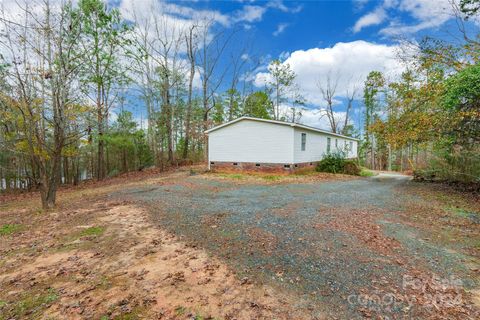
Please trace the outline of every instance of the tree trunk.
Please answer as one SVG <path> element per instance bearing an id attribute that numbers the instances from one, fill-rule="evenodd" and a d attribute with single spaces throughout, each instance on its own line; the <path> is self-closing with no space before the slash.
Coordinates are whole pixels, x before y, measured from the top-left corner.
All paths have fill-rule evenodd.
<path id="1" fill-rule="evenodd" d="M 80 172 L 79 171 L 79 167 L 77 164 L 78 159 L 72 159 L 72 181 L 73 185 L 78 185 L 79 180 L 79 176 Z"/>
<path id="2" fill-rule="evenodd" d="M 169 164 L 173 164 L 174 160 L 173 147 L 173 141 L 172 118 L 172 107 L 170 103 L 170 93 L 169 88 L 170 86 L 168 78 L 164 82 L 163 95 L 164 93 L 164 104 L 163 108 L 165 112 L 164 115 L 166 128 L 167 138 L 167 155 Z"/>
<path id="3" fill-rule="evenodd" d="M 127 161 L 127 152 L 125 148 L 123 148 L 122 157 L 123 158 L 122 165 L 123 169 L 122 170 L 125 174 L 128 170 Z"/>
<path id="4" fill-rule="evenodd" d="M 392 160 L 391 147 L 389 143 L 388 148 L 388 171 L 392 171 Z"/>
<path id="5" fill-rule="evenodd" d="M 373 136 L 370 140 L 371 146 L 371 169 L 374 170 L 375 170 L 375 156 L 374 143 L 374 139 Z"/>
<path id="6" fill-rule="evenodd" d="M 64 176 L 63 183 L 66 184 L 70 184 L 71 180 L 70 178 L 69 165 L 68 157 L 63 157 L 63 178 Z"/>
<path id="7" fill-rule="evenodd" d="M 193 82 L 195 71 L 195 66 L 194 61 L 191 65 L 188 90 L 187 113 L 186 114 L 185 137 L 183 155 L 183 159 L 187 159 L 188 157 L 188 152 L 190 140 L 190 124 L 191 120 L 192 104 L 192 100 Z"/>
<path id="8" fill-rule="evenodd" d="M 190 71 L 188 89 L 188 94 L 187 107 L 185 129 L 185 137 L 183 155 L 183 159 L 187 159 L 188 155 L 190 140 L 190 127 L 192 107 L 192 101 L 193 83 L 195 72 L 195 52 L 193 40 L 193 33 L 195 26 L 191 27 L 187 36 L 186 37 L 187 51 L 188 57 L 190 64 Z"/>
<path id="9" fill-rule="evenodd" d="M 105 156 L 104 133 L 104 117 L 102 104 L 101 97 L 101 89 L 99 84 L 97 87 L 97 111 L 98 133 L 98 138 L 97 171 L 97 180 L 102 180 L 106 177 L 105 170 Z"/>

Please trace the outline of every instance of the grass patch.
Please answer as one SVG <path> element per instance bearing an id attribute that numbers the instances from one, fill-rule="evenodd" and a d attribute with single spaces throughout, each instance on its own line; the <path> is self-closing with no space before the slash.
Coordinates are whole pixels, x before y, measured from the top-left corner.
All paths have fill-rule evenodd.
<path id="1" fill-rule="evenodd" d="M 242 174 L 220 174 L 221 177 L 232 179 L 236 179 L 238 180 L 243 179 L 246 177 Z"/>
<path id="2" fill-rule="evenodd" d="M 180 316 L 186 313 L 187 309 L 183 306 L 177 306 L 174 310 L 176 315 L 179 316 Z"/>
<path id="3" fill-rule="evenodd" d="M 222 238 L 232 239 L 238 236 L 239 236 L 238 232 L 237 232 L 233 230 L 221 230 L 218 232 L 219 236 L 224 237 Z"/>
<path id="4" fill-rule="evenodd" d="M 96 284 L 98 288 L 105 290 L 107 290 L 111 288 L 112 286 L 112 284 L 108 278 L 104 275 L 102 275 Z"/>
<path id="5" fill-rule="evenodd" d="M 3 236 L 10 235 L 20 230 L 22 226 L 18 224 L 5 224 L 0 227 L 0 235 Z"/>
<path id="6" fill-rule="evenodd" d="M 99 236 L 103 234 L 105 230 L 105 228 L 100 226 L 96 226 L 94 227 L 90 227 L 83 230 L 79 235 L 80 237 L 89 236 Z"/>
<path id="7" fill-rule="evenodd" d="M 374 172 L 366 168 L 362 167 L 360 172 L 360 176 L 365 177 L 371 177 L 377 175 Z"/>
<path id="8" fill-rule="evenodd" d="M 480 223 L 480 214 L 476 212 L 468 211 L 464 209 L 456 207 L 449 207 L 445 210 L 451 213 L 455 216 L 461 218 L 468 219 L 475 223 Z"/>
<path id="9" fill-rule="evenodd" d="M 115 317 L 114 320 L 135 320 L 140 319 L 140 317 L 137 313 L 131 312 L 129 313 L 123 314 Z"/>
<path id="10" fill-rule="evenodd" d="M 472 213 L 465 210 L 461 208 L 454 207 L 450 207 L 446 209 L 451 212 L 455 215 L 464 218 L 468 218 Z"/>
<path id="11" fill-rule="evenodd" d="M 6 310 L 6 315 L 5 319 L 16 318 L 23 318 L 27 317 L 31 318 L 35 318 L 41 314 L 46 308 L 59 298 L 58 294 L 55 289 L 50 288 L 45 292 L 39 293 L 32 295 L 25 295 L 22 300 L 13 305 L 10 310 Z"/>
<path id="12" fill-rule="evenodd" d="M 281 179 L 281 176 L 275 175 L 266 175 L 261 177 L 264 178 L 262 179 L 269 181 L 277 181 Z"/>
<path id="13" fill-rule="evenodd" d="M 249 172 L 247 173 L 223 173 L 219 174 L 219 176 L 225 178 L 235 180 L 244 180 L 250 178 L 260 179 L 268 181 L 277 181 L 279 180 L 283 177 L 279 175 L 270 175 L 262 173 L 253 172 Z"/>
<path id="14" fill-rule="evenodd" d="M 194 312 L 189 312 L 189 311 L 186 307 L 182 306 L 177 306 L 174 310 L 176 316 L 179 317 L 184 315 L 188 312 L 191 313 L 195 313 L 195 315 L 189 319 L 196 320 L 202 320 L 206 319 L 205 317 L 198 313 Z M 212 318 L 213 320 L 216 318 Z"/>
<path id="15" fill-rule="evenodd" d="M 61 252 L 68 251 L 76 249 L 89 249 L 99 244 L 92 241 L 81 241 L 84 240 L 92 240 L 97 237 L 102 235 L 105 231 L 105 227 L 99 226 L 92 226 L 84 229 L 80 231 L 77 231 L 71 234 L 67 235 L 60 241 L 61 245 L 55 248 L 55 251 L 59 251 Z M 109 237 L 102 238 L 102 244 L 108 244 Z M 84 237 L 87 239 L 80 239 Z"/>
<path id="16" fill-rule="evenodd" d="M 143 319 L 145 318 L 141 315 L 145 312 L 144 307 L 134 307 L 130 312 L 119 315 L 115 317 L 114 316 L 114 320 L 132 320 Z"/>

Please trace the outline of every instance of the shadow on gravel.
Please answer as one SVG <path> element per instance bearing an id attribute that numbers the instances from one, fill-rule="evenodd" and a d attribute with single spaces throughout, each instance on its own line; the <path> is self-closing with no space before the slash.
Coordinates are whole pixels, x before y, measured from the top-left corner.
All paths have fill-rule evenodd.
<path id="1" fill-rule="evenodd" d="M 426 236 L 412 224 L 404 221 L 406 211 L 412 208 L 405 205 L 425 201 L 419 197 L 399 191 L 397 187 L 413 183 L 401 176 L 381 176 L 374 178 L 315 183 L 277 184 L 262 184 L 254 183 L 237 185 L 234 181 L 207 179 L 197 176 L 154 187 L 138 188 L 115 194 L 114 197 L 127 198 L 147 206 L 158 224 L 207 249 L 213 254 L 222 257 L 243 276 L 287 288 L 315 302 L 318 310 L 339 318 L 353 318 L 377 315 L 393 317 L 424 317 L 430 311 L 422 305 L 410 304 L 406 301 L 397 301 L 390 303 L 383 301 L 364 302 L 359 299 L 362 295 L 383 299 L 387 294 L 409 298 L 412 294 L 411 288 L 405 287 L 405 277 L 426 277 L 433 272 L 443 278 L 454 276 L 462 279 L 463 286 L 472 287 L 477 285 L 463 265 L 469 258 L 457 252 L 424 240 Z"/>

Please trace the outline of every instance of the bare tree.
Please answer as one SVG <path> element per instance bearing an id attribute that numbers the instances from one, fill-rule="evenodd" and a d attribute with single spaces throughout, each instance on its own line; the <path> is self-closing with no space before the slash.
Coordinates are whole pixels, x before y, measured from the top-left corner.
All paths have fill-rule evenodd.
<path id="1" fill-rule="evenodd" d="M 476 36 L 469 33 L 469 28 L 465 27 L 465 22 L 469 19 L 473 17 L 478 19 L 480 15 L 480 5 L 477 0 L 476 4 L 472 1 L 461 1 L 460 6 L 458 2 L 459 1 L 449 0 L 450 6 L 451 6 L 457 27 L 463 38 L 465 42 L 474 48 L 480 49 L 480 42 Z"/>
<path id="2" fill-rule="evenodd" d="M 185 47 L 185 36 L 189 31 L 177 21 L 166 14 L 148 14 L 141 16 L 135 11 L 134 16 L 137 21 L 134 38 L 136 50 L 133 56 L 136 63 L 134 70 L 136 74 L 141 74 L 136 83 L 140 84 L 142 95 L 146 103 L 149 120 L 149 140 L 155 155 L 156 163 L 162 170 L 164 166 L 164 149 L 167 148 L 167 160 L 169 164 L 175 163 L 175 149 L 177 138 L 175 126 L 177 107 L 184 84 L 185 78 L 183 74 L 186 68 L 185 62 L 179 55 Z M 159 8 L 152 6 L 151 11 L 155 12 Z M 193 40 L 195 28 L 192 28 L 192 38 Z M 193 81 L 194 72 L 191 76 Z"/>
<path id="3" fill-rule="evenodd" d="M 347 134 L 349 129 L 350 112 L 351 112 L 354 100 L 357 98 L 359 87 L 357 82 L 354 82 L 350 81 L 349 89 L 348 87 L 347 90 L 346 95 L 347 101 L 347 105 L 345 115 L 344 123 L 342 129 L 342 134 Z"/>
<path id="4" fill-rule="evenodd" d="M 148 121 L 147 134 L 148 144 L 153 153 L 154 163 L 158 166 L 160 162 L 158 151 L 158 141 L 156 132 L 157 112 L 159 106 L 158 95 L 155 86 L 155 63 L 150 45 L 152 36 L 152 18 L 149 14 L 140 16 L 137 11 L 132 12 L 137 26 L 133 29 L 132 38 L 132 46 L 130 51 L 128 52 L 132 59 L 131 60 L 130 70 L 139 88 L 140 94 L 145 104 L 147 115 L 147 123 Z M 155 10 L 153 7 L 151 11 Z"/>
<path id="5" fill-rule="evenodd" d="M 323 99 L 326 103 L 326 108 L 320 110 L 321 114 L 321 117 L 325 116 L 329 119 L 330 128 L 333 133 L 337 133 L 338 125 L 334 110 L 333 109 L 334 102 L 334 98 L 336 94 L 338 83 L 340 78 L 338 73 L 332 80 L 331 72 L 329 72 L 326 77 L 325 81 L 317 80 L 317 87 L 321 93 Z"/>
<path id="6" fill-rule="evenodd" d="M 240 111 L 239 101 L 240 97 L 237 88 L 241 75 L 246 65 L 249 58 L 247 45 L 244 45 L 241 50 L 236 50 L 230 55 L 231 77 L 230 85 L 227 91 L 228 102 L 228 120 L 231 121 Z"/>
<path id="7" fill-rule="evenodd" d="M 290 122 L 294 123 L 299 122 L 302 116 L 305 109 L 304 107 L 306 102 L 304 97 L 303 96 L 300 91 L 300 87 L 295 83 L 292 87 L 290 91 L 290 99 L 291 101 L 290 114 L 288 117 Z"/>
<path id="8" fill-rule="evenodd" d="M 183 40 L 184 30 L 175 23 L 173 23 L 169 17 L 163 15 L 160 17 L 155 17 L 154 22 L 154 39 L 151 47 L 156 61 L 158 63 L 157 72 L 159 76 L 159 82 L 162 100 L 161 121 L 164 124 L 166 131 L 168 159 L 169 164 L 173 163 L 175 159 L 174 154 L 174 146 L 175 144 L 173 130 L 174 121 L 175 105 L 172 100 L 173 91 L 183 79 L 180 70 L 182 69 L 179 60 L 179 55 L 180 49 L 183 44 Z"/>
<path id="9" fill-rule="evenodd" d="M 189 27 L 185 35 L 185 39 L 187 55 L 188 60 L 190 68 L 189 67 L 188 89 L 187 106 L 185 124 L 185 142 L 183 152 L 183 158 L 186 159 L 188 158 L 188 152 L 190 143 L 191 129 L 192 104 L 193 86 L 193 81 L 195 76 L 196 68 L 196 57 L 198 48 L 196 30 L 198 27 L 195 23 Z"/>
<path id="10" fill-rule="evenodd" d="M 207 130 L 209 126 L 208 122 L 210 110 L 215 106 L 211 101 L 213 96 L 222 82 L 228 68 L 223 69 L 219 74 L 217 74 L 220 61 L 225 50 L 229 42 L 235 31 L 228 33 L 224 30 L 220 30 L 216 32 L 213 31 L 213 24 L 214 20 L 210 19 L 211 20 L 204 20 L 200 27 L 200 40 L 201 48 L 198 55 L 199 63 L 202 70 L 201 74 L 202 90 L 203 124 L 204 131 Z"/>

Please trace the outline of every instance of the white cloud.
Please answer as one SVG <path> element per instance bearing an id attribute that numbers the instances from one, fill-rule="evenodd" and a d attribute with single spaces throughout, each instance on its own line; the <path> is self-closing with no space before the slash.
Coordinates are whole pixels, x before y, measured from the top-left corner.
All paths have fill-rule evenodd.
<path id="1" fill-rule="evenodd" d="M 301 123 L 310 126 L 326 130 L 331 131 L 330 123 L 327 117 L 317 110 L 307 109 L 302 112 L 302 116 L 299 121 Z M 339 112 L 334 111 L 334 116 L 337 124 L 339 124 L 339 127 L 342 127 L 346 116 L 346 112 L 338 111 Z"/>
<path id="2" fill-rule="evenodd" d="M 277 27 L 277 29 L 273 32 L 273 36 L 277 36 L 284 32 L 285 30 L 289 25 L 290 24 L 284 23 L 280 23 Z"/>
<path id="3" fill-rule="evenodd" d="M 197 10 L 190 7 L 172 3 L 168 3 L 157 0 L 144 0 L 140 1 L 130 0 L 122 0 L 118 7 L 122 16 L 126 19 L 133 21 L 137 20 L 141 17 L 164 17 L 164 19 L 168 18 L 175 26 L 191 24 L 196 20 L 211 20 L 225 27 L 231 26 L 231 18 L 217 10 Z"/>
<path id="4" fill-rule="evenodd" d="M 279 56 L 279 60 L 282 61 L 283 61 L 289 58 L 290 56 L 290 52 L 286 51 L 282 51 Z"/>
<path id="5" fill-rule="evenodd" d="M 2 18 L 9 20 L 7 21 L 17 22 L 25 20 L 25 13 L 27 9 L 31 16 L 44 16 L 45 2 L 40 0 L 0 0 L 0 10 Z M 51 11 L 54 12 L 60 8 L 62 4 L 62 0 L 51 0 L 49 3 Z M 31 24 L 35 22 L 30 21 Z"/>
<path id="6" fill-rule="evenodd" d="M 212 20 L 225 27 L 229 27 L 234 23 L 242 23 L 240 22 L 251 23 L 261 21 L 268 9 L 276 9 L 283 12 L 294 13 L 298 13 L 302 8 L 301 6 L 293 7 L 288 7 L 281 1 L 271 1 L 263 5 L 246 4 L 242 8 L 229 15 L 216 10 L 199 10 L 186 5 L 182 5 L 177 3 L 171 3 L 158 0 L 144 0 L 140 1 L 132 0 L 121 0 L 119 6 L 120 11 L 123 17 L 133 21 L 135 17 L 133 13 L 148 15 L 169 15 L 172 20 L 177 20 L 181 22 L 197 20 Z"/>
<path id="7" fill-rule="evenodd" d="M 331 130 L 329 121 L 327 117 L 322 115 L 323 113 L 318 109 L 311 109 L 305 108 L 301 109 L 296 107 L 297 112 L 301 110 L 301 115 L 300 119 L 297 118 L 295 122 L 314 127 L 326 130 Z M 284 105 L 280 105 L 280 114 L 284 116 L 288 119 L 291 119 L 292 111 L 290 106 Z M 343 124 L 346 114 L 345 112 L 340 111 L 338 112 L 334 112 L 334 115 L 337 123 L 344 125 Z"/>
<path id="8" fill-rule="evenodd" d="M 408 24 L 392 22 L 388 27 L 382 29 L 380 33 L 387 35 L 398 35 L 415 33 L 424 29 L 435 28 L 439 27 L 452 18 L 450 0 L 438 0 L 434 1 L 428 0 L 402 0 L 398 8 L 401 11 L 407 13 L 417 21 L 416 23 Z"/>
<path id="9" fill-rule="evenodd" d="M 362 16 L 354 25 L 352 29 L 354 33 L 361 31 L 364 27 L 378 25 L 388 20 L 391 22 L 379 31 L 384 35 L 395 35 L 412 34 L 425 29 L 434 28 L 439 27 L 452 18 L 450 0 L 385 0 L 372 11 Z M 414 21 L 410 23 L 401 22 L 401 15 L 407 14 Z"/>
<path id="10" fill-rule="evenodd" d="M 333 79 L 339 73 L 337 91 L 337 98 L 345 97 L 349 88 L 352 86 L 352 81 L 364 82 L 363 81 L 371 70 L 377 70 L 385 73 L 387 77 L 393 78 L 398 76 L 404 69 L 396 59 L 396 51 L 398 47 L 372 43 L 364 41 L 355 41 L 346 43 L 338 43 L 329 48 L 315 48 L 307 50 L 299 50 L 292 53 L 283 63 L 288 63 L 297 76 L 296 81 L 301 92 L 309 103 L 318 106 L 323 106 L 324 102 L 318 88 L 317 83 L 325 80 L 329 74 Z M 262 89 L 269 78 L 268 72 L 260 71 L 255 75 L 254 84 Z"/>
<path id="11" fill-rule="evenodd" d="M 268 9 L 275 9 L 281 11 L 285 13 L 292 13 L 292 14 L 300 12 L 304 7 L 300 5 L 295 7 L 291 7 L 287 6 L 280 0 L 274 0 L 267 2 L 264 6 L 258 5 L 248 4 L 243 6 L 241 10 L 236 11 L 232 18 L 233 22 L 245 22 L 250 23 L 257 22 L 262 20 L 264 15 Z"/>
<path id="12" fill-rule="evenodd" d="M 239 22 L 243 21 L 251 23 L 254 22 L 261 21 L 263 17 L 263 13 L 264 14 L 268 8 L 259 6 L 245 5 L 242 9 L 242 10 L 237 12 L 237 16 L 235 17 L 235 21 Z"/>
<path id="13" fill-rule="evenodd" d="M 369 0 L 353 0 L 353 3 L 355 7 L 355 9 L 359 10 L 363 9 L 366 4 L 367 4 Z"/>
<path id="14" fill-rule="evenodd" d="M 296 13 L 300 12 L 303 8 L 302 4 L 295 7 L 289 7 L 285 5 L 283 1 L 279 0 L 272 0 L 267 3 L 267 7 L 276 9 L 286 13 Z"/>
<path id="15" fill-rule="evenodd" d="M 360 31 L 364 28 L 370 26 L 377 25 L 381 23 L 386 19 L 387 15 L 384 8 L 382 7 L 378 7 L 377 9 L 361 17 L 355 24 L 353 28 L 353 32 L 356 33 Z"/>

